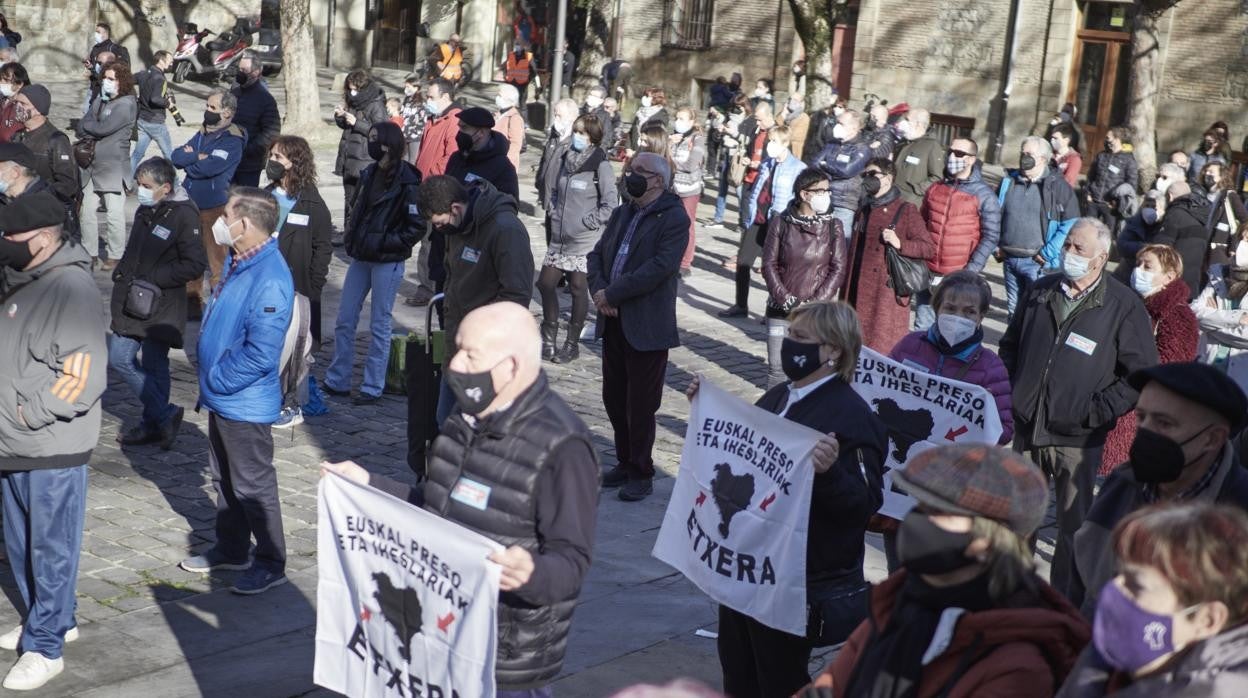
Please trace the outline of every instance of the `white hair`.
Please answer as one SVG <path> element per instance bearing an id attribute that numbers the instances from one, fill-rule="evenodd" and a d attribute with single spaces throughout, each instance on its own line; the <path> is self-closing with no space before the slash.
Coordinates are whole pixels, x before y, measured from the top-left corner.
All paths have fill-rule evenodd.
<path id="1" fill-rule="evenodd" d="M 1022 142 L 1022 146 L 1032 144 L 1040 149 L 1040 156 L 1045 163 L 1051 160 L 1053 153 L 1051 144 L 1044 138 L 1036 135 L 1032 135 L 1024 138 Z"/>
<path id="2" fill-rule="evenodd" d="M 498 93 L 502 100 L 510 106 L 514 106 L 518 105 L 519 99 L 519 94 L 518 89 L 513 85 L 505 83 L 498 86 Z"/>
<path id="3" fill-rule="evenodd" d="M 562 114 L 568 116 L 570 121 L 575 119 L 579 114 L 579 105 L 573 100 L 569 98 L 561 98 L 554 106 L 553 111 L 556 116 Z"/>
<path id="4" fill-rule="evenodd" d="M 1081 217 L 1075 222 L 1070 231 L 1071 234 L 1081 227 L 1091 227 L 1095 233 L 1102 252 L 1108 254 L 1110 251 L 1113 237 L 1110 228 L 1103 222 L 1097 218 L 1089 217 Z"/>
<path id="5" fill-rule="evenodd" d="M 1178 165 L 1170 162 L 1160 165 L 1158 172 L 1158 177 L 1163 177 L 1172 182 L 1181 182 L 1186 180 L 1186 175 L 1184 169 Z"/>

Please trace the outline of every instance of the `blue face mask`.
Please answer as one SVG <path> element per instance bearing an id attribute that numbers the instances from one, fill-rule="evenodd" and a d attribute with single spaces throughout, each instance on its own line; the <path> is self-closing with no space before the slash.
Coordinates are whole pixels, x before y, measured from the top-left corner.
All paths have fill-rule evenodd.
<path id="1" fill-rule="evenodd" d="M 571 148 L 577 152 L 581 152 L 588 148 L 589 144 L 587 135 L 578 133 L 573 133 L 571 141 Z"/>
<path id="2" fill-rule="evenodd" d="M 424 104 L 424 108 L 432 115 L 436 116 L 441 112 L 436 105 L 431 101 L 426 101 Z"/>
<path id="3" fill-rule="evenodd" d="M 136 194 L 138 202 L 141 206 L 152 206 L 155 202 L 154 192 L 147 187 L 139 186 L 136 191 Z"/>

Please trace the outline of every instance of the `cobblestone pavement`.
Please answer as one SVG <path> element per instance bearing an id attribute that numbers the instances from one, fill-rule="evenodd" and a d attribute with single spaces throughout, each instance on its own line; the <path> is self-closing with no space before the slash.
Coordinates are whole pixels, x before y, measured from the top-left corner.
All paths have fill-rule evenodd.
<path id="1" fill-rule="evenodd" d="M 188 351 L 172 351 L 174 401 L 188 408 L 185 423 L 174 449 L 165 453 L 154 447 L 120 448 L 114 438 L 139 412 L 138 403 L 115 378 L 104 399 L 104 427 L 92 460 L 78 595 L 81 639 L 66 648 L 66 671 L 36 695 L 133 696 L 223 695 L 236 690 L 250 696 L 329 694 L 311 683 L 314 632 L 317 463 L 352 458 L 375 472 L 410 480 L 405 461 L 405 401 L 388 395 L 376 405 L 356 408 L 343 400 L 330 400 L 331 413 L 288 431 L 274 431 L 275 452 L 292 583 L 253 598 L 228 593 L 234 572 L 208 576 L 182 572 L 175 563 L 213 540 L 214 500 L 207 472 L 206 413 L 192 413 L 197 393 L 193 350 L 197 324 L 188 328 Z M 764 331 L 757 314 L 747 320 L 721 321 L 714 313 L 731 302 L 733 281 L 721 264 L 735 253 L 736 233 L 701 228 L 694 275 L 681 285 L 678 312 L 683 346 L 673 351 L 660 413 L 656 457 L 661 474 L 652 497 L 640 504 L 624 504 L 611 495 L 602 497 L 594 561 L 576 614 L 564 672 L 555 685 L 559 696 L 600 696 L 636 681 L 691 676 L 719 685 L 714 641 L 694 636 L 695 629 L 715 629 L 715 605 L 681 577 L 649 555 L 672 485 L 687 419 L 686 383 L 696 373 L 751 401 L 761 393 L 765 378 Z M 603 463 L 613 464 L 610 429 L 600 402 L 598 346 L 588 343 L 578 363 L 546 367 L 554 387 L 590 424 Z M 521 170 L 523 220 L 533 234 L 535 259 L 544 254 L 540 221 L 533 217 L 532 170 L 541 151 L 533 132 Z M 343 191 L 332 172 L 335 144 L 317 148 L 322 193 L 340 221 Z M 346 261 L 339 249 L 331 267 L 324 303 L 325 336 L 330 342 Z M 81 96 L 76 83 L 53 83 L 55 123 L 64 125 Z M 201 115 L 205 84 L 178 87 L 182 111 L 193 123 Z M 395 332 L 423 327 L 423 312 L 399 303 L 395 310 Z M 11 576 L 0 581 L 13 604 L 0 604 L 0 625 L 19 622 Z M 870 577 L 884 575 L 880 542 L 873 539 L 867 556 Z M 993 342 L 1002 329 L 1003 303 L 999 300 L 987 325 Z M 326 114 L 336 101 L 329 91 L 332 74 L 321 74 Z M 401 88 L 401 74 L 387 71 L 380 76 L 391 93 Z M 111 283 L 105 274 L 96 274 L 105 308 Z M 762 310 L 763 290 L 757 282 L 751 298 L 754 311 Z M 189 139 L 190 128 L 174 128 L 174 147 Z M 331 350 L 325 347 L 315 372 L 320 377 Z M 468 100 L 488 105 L 491 96 L 478 93 Z M 359 328 L 356 348 L 362 352 L 366 324 Z M 827 656 L 822 652 L 811 663 L 816 671 Z M 710 218 L 705 196 L 698 217 Z M 994 284 L 1000 292 L 999 267 L 993 265 Z M 415 288 L 406 280 L 401 295 Z M 281 101 L 280 79 L 273 85 Z"/>

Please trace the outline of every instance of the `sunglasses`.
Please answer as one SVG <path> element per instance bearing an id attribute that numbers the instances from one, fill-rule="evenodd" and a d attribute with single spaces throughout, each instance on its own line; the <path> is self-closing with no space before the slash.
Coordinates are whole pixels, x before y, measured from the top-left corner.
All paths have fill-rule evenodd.
<path id="1" fill-rule="evenodd" d="M 974 154 L 969 152 L 953 149 L 948 152 L 953 155 L 960 158 L 969 157 L 974 156 Z"/>

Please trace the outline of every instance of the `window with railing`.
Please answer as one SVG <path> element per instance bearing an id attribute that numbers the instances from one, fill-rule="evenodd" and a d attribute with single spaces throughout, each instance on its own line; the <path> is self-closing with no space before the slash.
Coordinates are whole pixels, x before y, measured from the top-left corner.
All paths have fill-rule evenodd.
<path id="1" fill-rule="evenodd" d="M 713 0 L 666 0 L 663 39 L 663 45 L 685 49 L 704 49 L 710 47 L 713 12 Z"/>

